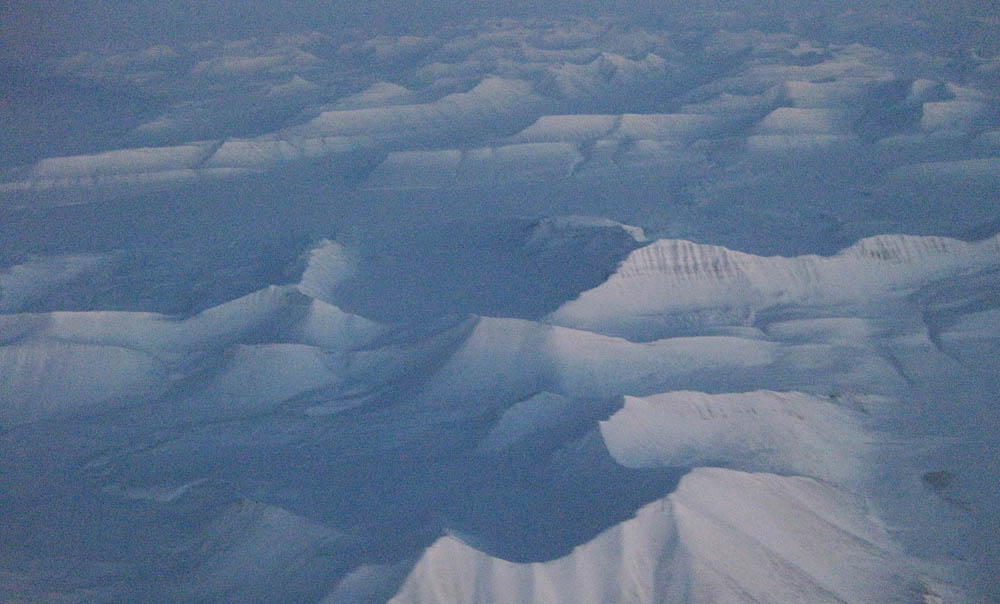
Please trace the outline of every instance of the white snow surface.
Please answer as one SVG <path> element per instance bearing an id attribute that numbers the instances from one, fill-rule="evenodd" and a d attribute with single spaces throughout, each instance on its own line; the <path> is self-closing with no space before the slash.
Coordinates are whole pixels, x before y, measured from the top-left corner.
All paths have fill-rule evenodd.
<path id="1" fill-rule="evenodd" d="M 541 392 L 517 403 L 506 410 L 484 440 L 479 444 L 479 450 L 488 453 L 501 451 L 510 447 L 526 437 L 549 428 L 555 427 L 571 413 L 575 402 L 567 397 L 547 392 Z"/>
<path id="2" fill-rule="evenodd" d="M 0 312 L 8 313 L 17 312 L 23 309 L 25 305 L 43 298 L 57 288 L 82 278 L 100 268 L 106 259 L 99 255 L 87 254 L 50 257 L 38 257 L 26 263 L 16 265 L 0 270 Z"/>
<path id="3" fill-rule="evenodd" d="M 466 21 L 417 34 L 295 32 L 61 57 L 14 77 L 0 179 L 0 600 L 40 602 L 204 601 L 208 602 L 988 602 L 1000 599 L 1000 473 L 995 426 L 1000 425 L 1000 292 L 998 60 L 972 40 L 993 23 L 952 14 L 942 23 L 859 9 L 823 20 L 743 11 L 671 14 L 669 25 L 608 19 Z"/>
<path id="4" fill-rule="evenodd" d="M 444 536 L 425 551 L 391 603 L 449 603 L 495 601 L 590 603 L 719 602 L 906 602 L 910 596 L 907 571 L 898 566 L 898 555 L 881 527 L 873 521 L 862 503 L 836 488 L 812 479 L 702 468 L 685 477 L 674 494 L 640 508 L 635 517 L 605 531 L 564 558 L 545 563 L 517 564 L 480 553 L 453 536 Z"/>
<path id="5" fill-rule="evenodd" d="M 672 315 L 694 312 L 716 311 L 724 321 L 751 325 L 758 312 L 787 304 L 814 306 L 870 303 L 904 296 L 922 284 L 975 268 L 1000 265 L 1000 236 L 972 243 L 947 238 L 885 235 L 865 239 L 833 256 L 763 257 L 681 240 L 659 240 L 632 253 L 606 282 L 570 301 L 549 316 L 551 323 L 632 337 L 653 333 L 670 325 Z"/>
<path id="6" fill-rule="evenodd" d="M 46 343 L 0 346 L 0 424 L 11 426 L 68 415 L 82 411 L 93 411 L 103 404 L 112 403 L 127 397 L 153 396 L 164 383 L 165 368 L 149 355 L 122 347 L 94 345 Z"/>
<path id="7" fill-rule="evenodd" d="M 307 253 L 306 260 L 306 268 L 301 276 L 297 288 L 303 293 L 316 299 L 330 301 L 338 283 L 352 274 L 356 268 L 345 247 L 337 242 L 325 239 Z"/>
<path id="8" fill-rule="evenodd" d="M 165 590 L 168 597 L 184 599 L 228 599 L 277 600 L 315 597 L 316 586 L 301 584 L 302 579 L 315 575 L 316 569 L 302 566 L 303 562 L 344 547 L 350 540 L 340 532 L 278 507 L 249 500 L 242 500 L 230 506 L 206 529 L 204 538 L 197 551 L 198 567 L 193 570 L 185 583 L 170 586 Z"/>
<path id="9" fill-rule="evenodd" d="M 310 445 L 298 435 L 321 429 L 327 451 L 305 463 L 332 463 L 349 477 L 354 463 L 340 454 L 381 455 L 448 439 L 450 426 L 474 424 L 480 432 L 464 456 L 500 465 L 536 454 L 550 481 L 615 471 L 668 471 L 686 475 L 627 520 L 620 519 L 574 545 L 571 553 L 543 561 L 509 562 L 474 548 L 481 536 L 463 527 L 402 559 L 346 564 L 349 540 L 327 524 L 276 506 L 232 517 L 247 530 L 198 533 L 212 544 L 191 572 L 168 586 L 180 598 L 274 597 L 279 587 L 313 598 L 390 597 L 398 601 L 749 601 L 906 601 L 914 589 L 949 594 L 941 582 L 964 581 L 959 561 L 929 564 L 894 541 L 876 519 L 884 512 L 900 516 L 916 504 L 915 523 L 934 515 L 932 503 L 910 504 L 898 497 L 939 497 L 881 485 L 883 476 L 920 475 L 946 438 L 934 435 L 922 448 L 890 431 L 923 380 L 960 362 L 970 371 L 989 371 L 997 340 L 995 308 L 979 308 L 999 257 L 997 237 L 972 243 L 938 237 L 882 236 L 861 241 L 833 256 L 763 257 L 677 240 L 655 240 L 629 255 L 607 281 L 542 321 L 478 316 L 411 333 L 344 312 L 331 304 L 344 280 L 363 270 L 345 245 L 323 239 L 305 252 L 298 284 L 272 286 L 185 318 L 142 312 L 96 311 L 0 314 L 0 425 L 12 434 L 79 416 L 98 423 L 121 415 L 142 445 L 118 456 L 87 455 L 88 468 L 109 468 L 100 495 L 130 505 L 182 506 L 219 486 L 205 476 L 205 452 L 249 446 L 264 455 Z M 535 222 L 527 238 L 533 248 L 595 227 L 624 229 L 641 245 L 643 232 L 603 219 L 568 217 Z M 307 509 L 294 471 L 288 488 L 272 496 Z M 316 577 L 310 588 L 275 577 Z M 670 320 L 684 324 L 694 335 L 670 334 Z M 249 567 L 260 578 L 244 585 L 236 579 Z M 960 288 L 939 285 L 949 279 L 968 279 Z M 754 316 L 777 313 L 757 326 Z M 540 451 L 554 437 L 555 453 Z M 226 480 L 249 480 L 238 471 Z"/>
<path id="10" fill-rule="evenodd" d="M 34 167 L 32 176 L 39 179 L 69 179 L 75 177 L 98 177 L 102 176 L 191 169 L 211 151 L 210 142 L 172 147 L 126 149 L 103 152 L 98 154 L 42 159 Z"/>
<path id="11" fill-rule="evenodd" d="M 762 391 L 743 393 L 708 394 L 680 391 L 639 398 L 626 396 L 624 407 L 600 425 L 601 435 L 612 457 L 625 467 L 695 467 L 716 465 L 747 471 L 770 471 L 786 474 L 808 475 L 841 485 L 851 484 L 866 463 L 863 458 L 878 446 L 874 436 L 863 429 L 862 414 L 839 405 L 832 400 L 803 394 Z"/>
<path id="12" fill-rule="evenodd" d="M 847 126 L 847 121 L 843 111 L 827 109 L 779 107 L 769 114 L 756 126 L 762 134 L 836 134 L 845 131 Z"/>
<path id="13" fill-rule="evenodd" d="M 393 139 L 432 134 L 439 128 L 479 130 L 487 126 L 494 115 L 526 110 L 538 102 L 528 83 L 494 77 L 485 79 L 467 92 L 451 94 L 431 103 L 325 112 L 304 125 L 293 128 L 291 132 L 311 136 L 367 136 L 375 138 Z"/>

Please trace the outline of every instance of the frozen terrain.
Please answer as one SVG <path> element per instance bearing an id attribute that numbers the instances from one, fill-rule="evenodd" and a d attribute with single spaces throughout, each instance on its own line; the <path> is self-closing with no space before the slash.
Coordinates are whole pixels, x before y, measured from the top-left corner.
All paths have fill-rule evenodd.
<path id="1" fill-rule="evenodd" d="M 970 13 L 938 24 L 889 11 L 814 16 L 717 10 L 637 23 L 624 17 L 469 20 L 400 32 L 339 29 L 82 49 L 13 65 L 4 81 L 0 143 L 0 602 L 567 602 L 724 602 L 975 603 L 1000 601 L 1000 46 Z"/>

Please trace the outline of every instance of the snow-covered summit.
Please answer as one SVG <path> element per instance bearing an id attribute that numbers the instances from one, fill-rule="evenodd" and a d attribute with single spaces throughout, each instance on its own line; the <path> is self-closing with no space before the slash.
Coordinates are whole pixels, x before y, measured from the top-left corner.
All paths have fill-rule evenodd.
<path id="1" fill-rule="evenodd" d="M 892 298 L 901 298 L 921 285 L 972 270 L 980 270 L 1000 264 L 1000 236 L 971 243 L 942 237 L 882 235 L 865 239 L 832 256 L 764 257 L 682 240 L 658 240 L 633 252 L 606 282 L 570 301 L 548 317 L 553 323 L 639 338 L 671 329 L 671 322 L 687 313 L 714 311 L 721 314 L 721 320 L 750 325 L 759 311 L 789 305 L 829 306 L 847 304 L 869 304 Z"/>

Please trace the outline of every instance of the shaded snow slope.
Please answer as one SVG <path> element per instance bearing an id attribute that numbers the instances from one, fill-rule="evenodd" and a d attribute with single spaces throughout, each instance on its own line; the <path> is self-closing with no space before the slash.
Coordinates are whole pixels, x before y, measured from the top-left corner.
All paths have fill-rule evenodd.
<path id="1" fill-rule="evenodd" d="M 20 311 L 27 305 L 50 294 L 60 287 L 81 279 L 99 270 L 106 260 L 96 255 L 72 255 L 68 256 L 37 258 L 29 262 L 0 269 L 0 311 L 7 313 Z"/>
<path id="2" fill-rule="evenodd" d="M 350 314 L 314 296 L 336 300 L 367 266 L 343 245 L 323 240 L 306 252 L 300 284 L 270 287 L 184 319 L 151 313 L 100 311 L 8 314 L 0 317 L 4 455 L 23 462 L 4 464 L 4 482 L 16 520 L 10 543 L 43 522 L 78 523 L 83 535 L 144 530 L 143 514 L 169 510 L 176 523 L 145 556 L 178 572 L 150 578 L 132 588 L 224 601 L 295 592 L 308 600 L 395 597 L 398 601 L 566 598 L 573 601 L 739 600 L 902 601 L 914 593 L 949 593 L 955 602 L 990 590 L 984 577 L 998 557 L 986 542 L 996 523 L 995 492 L 956 467 L 964 461 L 988 473 L 989 430 L 958 432 L 967 420 L 990 426 L 988 375 L 994 368 L 995 243 L 887 236 L 860 242 L 834 257 L 764 258 L 686 242 L 657 241 L 638 248 L 605 283 L 552 315 L 633 279 L 661 297 L 644 298 L 618 287 L 614 318 L 640 333 L 629 305 L 651 302 L 688 322 L 687 332 L 640 341 L 519 318 L 455 317 L 387 325 Z M 558 249 L 583 232 L 615 232 L 642 246 L 642 232 L 605 221 L 577 217 L 534 223 L 521 243 L 534 250 Z M 77 547 L 78 554 L 123 565 L 110 540 L 95 538 Z M 82 522 L 65 502 L 81 497 L 123 516 L 99 514 Z M 210 502 L 251 496 L 263 505 L 248 517 Z M 31 561 L 32 551 L 7 545 L 12 560 Z M 752 326 L 731 306 L 769 317 Z M 234 577 L 253 567 L 259 580 L 239 584 Z M 933 394 L 949 387 L 957 400 Z M 981 378 L 987 390 L 968 389 Z"/>
<path id="3" fill-rule="evenodd" d="M 28 344 L 3 347 L 0 351 L 0 383 L 3 387 L 0 421 L 5 427 L 62 416 L 80 411 L 91 411 L 133 397 L 155 396 L 156 391 L 162 388 L 166 372 L 164 367 L 149 356 L 140 352 L 114 346 L 88 345 L 63 345 L 50 343 L 46 345 Z"/>
<path id="4" fill-rule="evenodd" d="M 248 500 L 242 500 L 225 508 L 205 529 L 199 539 L 185 545 L 185 555 L 194 567 L 183 583 L 167 586 L 164 592 L 171 598 L 188 600 L 217 601 L 255 600 L 270 601 L 314 600 L 325 592 L 321 576 L 335 576 L 336 559 L 351 544 L 348 536 L 277 507 Z"/>
<path id="5" fill-rule="evenodd" d="M 697 470 L 683 479 L 674 494 L 640 508 L 633 518 L 611 528 L 565 557 L 547 563 L 517 564 L 484 555 L 451 536 L 442 537 L 423 553 L 393 602 L 478 602 L 495 601 L 607 603 L 803 601 L 816 602 L 907 602 L 913 596 L 914 577 L 898 566 L 898 556 L 885 533 L 870 517 L 862 504 L 837 489 L 810 479 L 720 470 Z"/>
<path id="6" fill-rule="evenodd" d="M 595 20 L 573 32 L 571 43 L 549 37 L 565 23 L 510 21 L 444 29 L 424 36 L 309 33 L 207 43 L 185 43 L 112 53 L 86 52 L 52 61 L 51 68 L 77 96 L 120 93 L 124 109 L 146 100 L 154 108 L 119 117 L 107 102 L 81 117 L 87 102 L 39 98 L 60 87 L 48 82 L 14 81 L 15 99 L 3 115 L 12 118 L 14 141 L 30 140 L 17 126 L 51 142 L 11 156 L 0 175 L 5 207 L 17 208 L 105 202 L 109 196 L 222 187 L 262 205 L 275 202 L 262 180 L 301 170 L 315 201 L 362 194 L 368 214 L 389 196 L 422 192 L 468 210 L 468 196 L 505 205 L 504 214 L 598 214 L 655 228 L 660 234 L 770 253 L 831 252 L 844 243 L 883 232 L 961 235 L 994 221 L 1000 108 L 993 78 L 995 59 L 985 50 L 970 50 L 959 62 L 923 32 L 902 49 L 888 42 L 894 37 L 805 25 L 813 21 L 780 19 L 779 30 L 729 14 L 638 25 Z M 98 124 L 67 137 L 60 123 L 73 118 Z M 330 175 L 347 176 L 348 188 L 329 195 Z M 972 31 L 983 25 L 972 21 L 950 31 Z M 106 135 L 90 133 L 109 121 Z M 745 224 L 762 237 L 743 236 Z"/>

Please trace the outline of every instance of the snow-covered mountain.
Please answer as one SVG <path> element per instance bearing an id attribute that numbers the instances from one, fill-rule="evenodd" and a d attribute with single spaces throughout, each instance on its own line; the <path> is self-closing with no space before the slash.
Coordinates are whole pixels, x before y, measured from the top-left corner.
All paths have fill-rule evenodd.
<path id="1" fill-rule="evenodd" d="M 782 20 L 719 12 L 640 26 L 624 19 L 508 20 L 449 26 L 418 35 L 317 32 L 84 53 L 57 58 L 10 95 L 35 99 L 37 120 L 0 105 L 20 131 L 3 137 L 39 139 L 0 163 L 0 600 L 40 602 L 988 602 L 1000 599 L 1000 469 L 996 455 L 1000 422 L 1000 124 L 996 61 L 981 47 L 960 52 L 933 36 L 904 36 L 938 27 L 890 17 Z M 103 119 L 115 126 L 99 136 L 89 127 L 57 145 L 56 99 L 85 90 L 101 99 L 129 89 L 143 111 L 69 103 L 63 120 Z"/>

